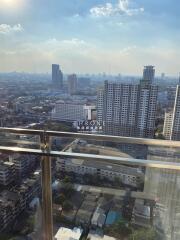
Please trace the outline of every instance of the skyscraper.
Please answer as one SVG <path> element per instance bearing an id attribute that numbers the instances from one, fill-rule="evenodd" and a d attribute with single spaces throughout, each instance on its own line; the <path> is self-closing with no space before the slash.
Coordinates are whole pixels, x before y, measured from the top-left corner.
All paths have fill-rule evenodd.
<path id="1" fill-rule="evenodd" d="M 100 89 L 98 89 L 97 104 L 97 119 L 100 124 L 104 123 L 103 122 L 103 111 L 104 107 L 103 109 L 104 105 L 104 91 L 101 87 Z"/>
<path id="2" fill-rule="evenodd" d="M 166 111 L 165 114 L 165 116 L 163 130 L 163 134 L 166 140 L 170 140 L 171 136 L 172 127 L 173 115 L 173 111 Z"/>
<path id="3" fill-rule="evenodd" d="M 63 74 L 61 70 L 60 69 L 59 65 L 57 64 L 52 64 L 52 87 L 55 89 L 62 89 L 63 87 Z"/>
<path id="4" fill-rule="evenodd" d="M 76 93 L 77 89 L 77 78 L 76 74 L 72 74 L 68 76 L 68 90 L 69 94 L 73 94 Z"/>
<path id="5" fill-rule="evenodd" d="M 180 140 L 180 85 L 177 85 L 176 90 L 174 105 L 173 109 L 172 109 L 168 112 L 165 113 L 165 119 L 164 124 L 163 133 L 166 139 L 171 140 Z"/>
<path id="6" fill-rule="evenodd" d="M 148 65 L 150 66 L 144 66 L 143 75 L 143 80 L 146 81 L 150 84 L 152 84 L 154 81 L 155 74 L 155 70 L 154 66 Z"/>
<path id="7" fill-rule="evenodd" d="M 175 100 L 173 112 L 172 125 L 171 134 L 170 139 L 173 140 L 180 140 L 180 85 L 177 85 L 176 91 L 176 95 Z"/>
<path id="8" fill-rule="evenodd" d="M 155 126 L 155 120 L 157 101 L 158 87 L 149 83 L 145 80 L 141 80 L 140 84 L 129 84 L 111 83 L 105 80 L 104 87 L 104 94 L 99 91 L 97 107 L 98 111 L 98 119 L 102 118 L 104 123 L 104 133 L 107 134 L 114 135 L 129 136 L 144 137 L 153 138 L 154 134 Z M 103 98 L 103 104 L 101 103 Z"/>

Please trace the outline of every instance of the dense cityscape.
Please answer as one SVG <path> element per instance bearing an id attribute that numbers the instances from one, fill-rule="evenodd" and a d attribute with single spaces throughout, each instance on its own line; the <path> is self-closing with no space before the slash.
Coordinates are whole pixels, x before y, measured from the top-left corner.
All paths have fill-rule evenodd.
<path id="1" fill-rule="evenodd" d="M 0 240 L 180 240 L 180 89 L 180 23 L 179 18 L 180 0 L 170 0 L 70 0 L 0 0 Z"/>
<path id="2" fill-rule="evenodd" d="M 74 73 L 70 75 L 63 74 L 62 68 L 57 64 L 52 64 L 52 78 L 48 75 L 36 75 L 15 73 L 1 74 L 1 87 L 0 91 L 1 101 L 0 109 L 1 113 L 1 127 L 15 127 L 29 129 L 36 129 L 100 134 L 130 137 L 175 140 L 180 140 L 180 133 L 179 113 L 180 99 L 178 78 L 168 80 L 164 74 L 159 78 L 155 78 L 155 66 L 145 66 L 142 72 L 142 77 L 124 76 L 109 76 L 105 74 L 80 76 Z M 174 178 L 173 173 L 161 171 L 157 172 L 147 168 L 93 161 L 57 158 L 53 162 L 53 180 L 52 184 L 53 194 L 53 211 L 55 239 L 112 239 L 140 239 L 146 233 L 149 239 L 177 239 L 180 233 L 178 227 L 169 225 L 172 220 L 178 221 L 179 211 L 174 212 L 175 204 L 179 204 L 171 196 L 170 189 L 177 192 L 175 199 L 179 195 L 178 180 Z M 0 223 L 1 239 L 10 239 L 15 236 L 19 239 L 39 239 L 41 211 L 41 175 L 40 160 L 38 156 L 14 154 L 1 154 L 0 177 Z M 172 148 L 152 147 L 143 145 L 119 144 L 108 142 L 96 142 L 91 140 L 54 138 L 52 142 L 52 149 L 78 153 L 118 156 L 128 158 L 159 160 L 163 159 L 169 162 L 179 157 L 179 153 Z M 12 139 L 22 141 L 22 143 L 16 142 L 18 146 L 23 146 L 28 139 L 30 145 L 35 145 L 38 137 L 18 136 L 6 136 L 7 140 Z M 2 145 L 7 143 L 3 141 L 4 136 L 2 132 L 1 137 Z M 166 173 L 166 182 L 162 181 Z M 126 195 L 131 190 L 131 196 Z M 169 81 L 174 84 L 169 85 Z"/>

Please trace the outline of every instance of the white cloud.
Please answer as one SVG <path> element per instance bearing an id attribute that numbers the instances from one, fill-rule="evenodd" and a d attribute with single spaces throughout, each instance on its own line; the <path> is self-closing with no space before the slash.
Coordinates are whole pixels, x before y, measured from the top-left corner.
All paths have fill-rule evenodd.
<path id="1" fill-rule="evenodd" d="M 130 5 L 131 5 L 129 0 L 118 0 L 118 3 L 116 4 L 107 3 L 104 5 L 99 5 L 94 7 L 90 9 L 90 12 L 91 16 L 98 17 L 108 16 L 119 15 L 126 15 L 130 16 L 138 14 L 144 11 L 144 8 L 131 8 Z"/>
<path id="2" fill-rule="evenodd" d="M 85 40 L 77 38 L 66 39 L 62 40 L 57 40 L 56 38 L 52 38 L 42 43 L 41 44 L 40 48 L 48 49 L 52 52 L 59 52 L 63 53 L 66 52 L 66 54 L 71 54 L 74 52 L 78 52 L 82 54 L 83 53 L 87 51 L 87 49 L 95 47 L 93 45 L 88 42 L 85 41 Z"/>
<path id="3" fill-rule="evenodd" d="M 88 44 L 83 40 L 77 38 L 73 38 L 69 40 L 63 40 L 62 43 L 69 45 L 80 46 Z"/>
<path id="4" fill-rule="evenodd" d="M 16 32 L 22 32 L 23 30 L 23 26 L 22 28 L 21 24 L 17 24 L 12 26 L 7 24 L 0 24 L 0 34 L 6 34 L 4 35 L 9 34 Z"/>
<path id="5" fill-rule="evenodd" d="M 121 53 L 119 54 L 123 56 L 124 54 L 124 56 L 130 54 L 132 54 L 133 51 L 136 50 L 137 46 L 135 45 L 131 46 L 129 46 L 122 49 L 121 49 L 119 53 Z"/>

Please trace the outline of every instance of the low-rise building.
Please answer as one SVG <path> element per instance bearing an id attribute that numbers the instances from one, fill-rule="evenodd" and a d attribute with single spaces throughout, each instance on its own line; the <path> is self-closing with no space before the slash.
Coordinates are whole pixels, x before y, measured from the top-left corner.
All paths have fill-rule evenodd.
<path id="1" fill-rule="evenodd" d="M 34 167 L 36 163 L 36 156 L 28 155 L 23 155 L 15 154 L 9 158 L 9 161 L 14 164 L 15 171 L 16 177 L 20 178 L 25 176 L 30 170 L 31 172 Z"/>
<path id="2" fill-rule="evenodd" d="M 136 168 L 120 165 L 106 164 L 95 161 L 91 161 L 75 159 L 68 159 L 64 160 L 59 158 L 56 162 L 56 167 L 57 171 L 69 172 L 73 172 L 77 174 L 84 175 L 86 174 L 97 175 L 103 178 L 104 177 L 108 178 L 110 180 L 114 180 L 118 177 L 124 184 L 129 185 L 134 187 L 138 187 L 139 183 L 144 179 L 144 175 L 142 171 Z"/>
<path id="3" fill-rule="evenodd" d="M 138 226 L 145 227 L 149 227 L 151 224 L 151 210 L 150 206 L 146 205 L 145 206 L 144 200 L 136 199 L 135 202 L 134 209 L 133 207 L 132 219 L 132 223 Z"/>
<path id="4" fill-rule="evenodd" d="M 93 194 L 87 194 L 82 204 L 77 213 L 76 218 L 76 224 L 81 224 L 87 226 L 89 226 L 91 222 L 91 219 L 93 215 L 94 211 L 97 206 L 97 196 Z"/>
<path id="5" fill-rule="evenodd" d="M 0 232 L 1 232 L 8 227 L 9 224 L 13 222 L 20 212 L 21 211 L 20 198 L 20 194 L 12 192 L 5 190 L 4 191 L 0 193 Z"/>
<path id="6" fill-rule="evenodd" d="M 5 190 L 4 191 L 0 193 L 0 232 L 7 228 L 16 218 L 20 213 L 28 207 L 33 198 L 39 196 L 40 188 L 40 175 L 35 174 L 32 178 L 24 180 L 21 185 L 13 188 L 9 191 Z"/>
<path id="7" fill-rule="evenodd" d="M 90 231 L 87 238 L 89 240 L 116 240 L 116 238 L 105 235 L 102 234 L 96 231 Z"/>
<path id="8" fill-rule="evenodd" d="M 97 207 L 96 211 L 95 211 L 91 220 L 91 222 L 92 226 L 97 227 L 98 227 L 102 228 L 104 225 L 106 219 L 106 215 L 104 210 L 99 207 Z"/>
<path id="9" fill-rule="evenodd" d="M 94 202 L 88 201 L 84 201 L 82 205 L 78 211 L 76 217 L 76 224 L 80 224 L 84 225 L 89 226 L 91 221 L 92 216 L 96 207 L 96 203 Z"/>
<path id="10" fill-rule="evenodd" d="M 97 108 L 94 106 L 87 106 L 89 105 L 71 103 L 62 102 L 56 104 L 54 110 L 53 108 L 52 114 L 51 116 L 53 120 L 66 121 L 72 121 L 72 122 L 76 121 L 80 121 L 91 120 L 92 118 L 92 112 Z"/>
<path id="11" fill-rule="evenodd" d="M 80 239 L 83 232 L 84 231 L 80 228 L 76 228 L 72 229 L 61 227 L 58 231 L 55 236 L 55 240 L 78 240 Z"/>
<path id="12" fill-rule="evenodd" d="M 15 180 L 15 167 L 14 163 L 12 163 L 7 161 L 5 162 L 0 163 L 0 185 L 5 186 L 9 185 L 11 183 Z"/>

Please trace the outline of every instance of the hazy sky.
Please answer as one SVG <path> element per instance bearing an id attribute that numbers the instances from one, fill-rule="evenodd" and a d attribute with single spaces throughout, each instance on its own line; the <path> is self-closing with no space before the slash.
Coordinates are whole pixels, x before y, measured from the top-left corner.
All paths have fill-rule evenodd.
<path id="1" fill-rule="evenodd" d="M 180 18 L 179 14 L 180 4 L 180 0 L 0 0 L 0 71 L 51 72 L 51 63 L 59 63 L 63 71 L 67 73 L 77 72 L 78 73 L 96 73 L 100 72 L 130 74 L 141 74 L 144 65 L 155 65 L 158 73 L 164 72 L 170 75 L 177 75 L 180 71 Z"/>

